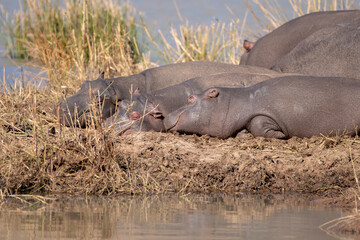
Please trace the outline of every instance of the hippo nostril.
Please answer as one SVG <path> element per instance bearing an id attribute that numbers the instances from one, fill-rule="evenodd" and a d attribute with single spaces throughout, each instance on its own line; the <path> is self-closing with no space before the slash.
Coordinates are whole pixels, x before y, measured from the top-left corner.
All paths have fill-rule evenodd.
<path id="1" fill-rule="evenodd" d="M 188 97 L 188 104 L 191 104 L 195 102 L 196 101 L 196 97 L 192 95 Z"/>
<path id="2" fill-rule="evenodd" d="M 137 112 L 133 112 L 129 114 L 129 115 L 130 120 L 134 120 L 133 121 L 140 119 L 142 115 L 140 114 L 142 113 Z"/>

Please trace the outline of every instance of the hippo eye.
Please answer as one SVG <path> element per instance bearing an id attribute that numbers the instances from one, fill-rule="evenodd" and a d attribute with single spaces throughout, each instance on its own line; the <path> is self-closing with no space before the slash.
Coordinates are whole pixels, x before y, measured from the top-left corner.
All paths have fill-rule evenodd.
<path id="1" fill-rule="evenodd" d="M 133 121 L 140 119 L 142 115 L 140 112 L 133 112 L 129 114 L 129 115 L 130 120 L 134 120 Z"/>
<path id="2" fill-rule="evenodd" d="M 196 97 L 192 95 L 188 97 L 188 104 L 192 104 L 196 101 Z"/>

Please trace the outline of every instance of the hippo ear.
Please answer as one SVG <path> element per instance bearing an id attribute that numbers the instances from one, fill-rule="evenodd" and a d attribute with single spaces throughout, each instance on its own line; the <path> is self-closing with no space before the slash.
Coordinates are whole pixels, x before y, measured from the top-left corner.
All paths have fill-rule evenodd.
<path id="1" fill-rule="evenodd" d="M 247 40 L 244 40 L 243 46 L 247 51 L 248 52 L 252 49 L 255 44 L 254 42 L 251 42 Z"/>
<path id="2" fill-rule="evenodd" d="M 210 98 L 216 98 L 219 94 L 218 90 L 214 88 L 213 88 L 209 90 L 208 90 L 205 95 Z"/>
<path id="3" fill-rule="evenodd" d="M 101 72 L 97 79 L 97 80 L 104 79 L 105 72 L 103 72 L 105 71 Z"/>

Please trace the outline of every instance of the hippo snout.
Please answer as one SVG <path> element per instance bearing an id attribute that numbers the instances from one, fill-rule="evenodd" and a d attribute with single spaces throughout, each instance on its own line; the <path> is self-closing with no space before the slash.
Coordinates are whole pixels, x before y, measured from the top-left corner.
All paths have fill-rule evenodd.
<path id="1" fill-rule="evenodd" d="M 64 125 L 69 127 L 72 126 L 77 125 L 81 127 L 85 127 L 86 123 L 85 115 L 82 107 L 75 104 L 72 104 L 64 100 L 60 100 L 58 104 L 53 108 L 53 112 L 55 116 L 59 118 L 60 123 Z"/>
<path id="2" fill-rule="evenodd" d="M 177 130 L 175 129 L 179 121 L 181 116 L 185 111 L 185 109 L 183 108 L 181 108 L 177 110 L 173 112 L 172 112 L 165 117 L 163 121 L 164 123 L 165 128 L 167 131 L 172 130 Z"/>

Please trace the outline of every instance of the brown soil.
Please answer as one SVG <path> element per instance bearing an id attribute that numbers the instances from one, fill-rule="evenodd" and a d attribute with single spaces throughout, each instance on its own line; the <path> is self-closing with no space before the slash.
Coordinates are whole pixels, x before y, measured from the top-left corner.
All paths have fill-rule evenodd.
<path id="1" fill-rule="evenodd" d="M 341 192 L 345 189 L 349 189 L 356 186 L 352 161 L 358 174 L 360 169 L 360 142 L 359 138 L 341 137 L 332 138 L 322 137 L 315 137 L 308 139 L 292 138 L 288 140 L 282 140 L 259 138 L 254 138 L 249 135 L 246 139 L 232 138 L 225 140 L 204 136 L 190 136 L 168 133 L 137 133 L 130 136 L 121 137 L 115 145 L 115 152 L 121 152 L 121 156 L 127 156 L 128 161 L 137 174 L 144 176 L 149 176 L 162 187 L 171 190 L 187 192 L 209 192 L 213 191 L 232 192 L 248 191 L 273 192 L 296 192 L 319 193 Z M 344 203 L 354 204 L 354 191 L 350 190 L 346 196 L 353 196 Z M 331 202 L 336 204 L 337 200 L 332 198 Z"/>

